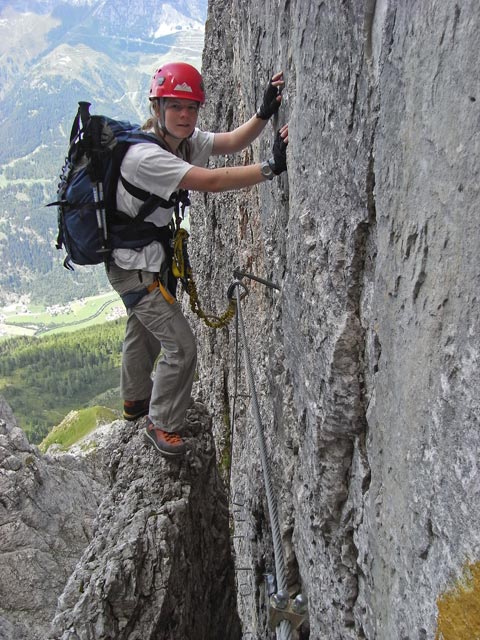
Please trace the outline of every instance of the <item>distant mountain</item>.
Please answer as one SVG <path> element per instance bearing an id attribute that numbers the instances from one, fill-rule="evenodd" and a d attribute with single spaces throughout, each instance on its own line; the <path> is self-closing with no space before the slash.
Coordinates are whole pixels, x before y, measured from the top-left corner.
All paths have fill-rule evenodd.
<path id="1" fill-rule="evenodd" d="M 13 0 L 3 5 L 0 14 L 0 257 L 2 268 L 0 275 L 0 304 L 15 295 L 30 293 L 33 298 L 44 301 L 65 300 L 95 293 L 107 286 L 101 267 L 77 269 L 73 276 L 62 267 L 60 253 L 55 251 L 56 211 L 43 205 L 55 199 L 57 177 L 65 155 L 67 139 L 78 101 L 87 100 L 92 103 L 92 111 L 141 123 L 147 117 L 148 105 L 146 97 L 151 76 L 157 66 L 167 60 L 182 59 L 200 68 L 207 0 L 179 0 L 160 3 L 148 0 L 127 3 L 120 0 Z"/>

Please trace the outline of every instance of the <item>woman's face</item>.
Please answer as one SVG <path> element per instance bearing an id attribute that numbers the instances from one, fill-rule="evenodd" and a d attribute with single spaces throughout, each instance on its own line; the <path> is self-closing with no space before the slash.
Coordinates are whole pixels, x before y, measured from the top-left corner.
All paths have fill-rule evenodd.
<path id="1" fill-rule="evenodd" d="M 199 107 L 198 102 L 186 99 L 165 98 L 165 125 L 168 132 L 178 138 L 188 138 L 193 132 L 197 122 Z"/>

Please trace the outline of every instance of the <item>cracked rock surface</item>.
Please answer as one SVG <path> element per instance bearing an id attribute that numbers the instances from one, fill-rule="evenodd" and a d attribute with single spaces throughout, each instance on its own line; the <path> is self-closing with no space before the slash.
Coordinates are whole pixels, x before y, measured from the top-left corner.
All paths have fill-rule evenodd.
<path id="1" fill-rule="evenodd" d="M 36 447 L 30 445 L 23 431 L 17 427 L 10 409 L 0 398 L 0 637 L 5 640 L 45 640 L 58 596 L 84 548 L 92 538 L 94 520 L 106 478 L 83 459 L 67 455 L 56 458 L 42 455 Z"/>
<path id="2" fill-rule="evenodd" d="M 221 308 L 235 266 L 277 283 L 281 293 L 244 279 L 251 292 L 242 304 L 279 507 L 291 591 L 308 594 L 310 637 L 316 640 L 431 640 L 436 634 L 439 598 L 461 573 L 465 564 L 480 562 L 479 438 L 478 434 L 480 361 L 478 293 L 479 275 L 479 66 L 476 60 L 480 12 L 479 3 L 366 1 L 333 3 L 266 0 L 261 7 L 250 0 L 211 0 L 203 62 L 208 98 L 201 125 L 216 131 L 234 127 L 249 119 L 259 105 L 267 77 L 283 68 L 286 82 L 279 119 L 268 125 L 261 139 L 235 158 L 220 158 L 218 166 L 256 162 L 269 157 L 275 129 L 289 120 L 288 175 L 239 193 L 215 194 L 196 199 L 191 218 L 191 257 L 199 291 L 210 306 Z M 272 569 L 272 545 L 254 423 L 243 370 L 237 396 L 232 481 L 238 566 L 237 577 L 240 585 L 239 610 L 247 632 L 268 639 L 263 574 Z M 236 384 L 234 327 L 215 334 L 201 328 L 200 377 L 216 426 L 233 408 Z"/>

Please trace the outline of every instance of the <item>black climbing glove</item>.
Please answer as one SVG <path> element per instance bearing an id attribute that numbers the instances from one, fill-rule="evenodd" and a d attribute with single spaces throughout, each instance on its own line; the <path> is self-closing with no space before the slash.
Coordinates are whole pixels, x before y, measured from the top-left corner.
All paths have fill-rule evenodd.
<path id="1" fill-rule="evenodd" d="M 284 141 L 280 134 L 280 130 L 278 130 L 274 142 L 272 151 L 273 155 L 268 161 L 269 164 L 272 170 L 275 175 L 279 175 L 287 170 L 286 152 L 288 144 L 284 142 Z"/>
<path id="2" fill-rule="evenodd" d="M 269 120 L 272 116 L 278 112 L 281 103 L 276 99 L 281 93 L 281 88 L 273 85 L 271 79 L 264 93 L 263 100 L 262 104 L 256 113 L 257 117 L 263 120 Z"/>

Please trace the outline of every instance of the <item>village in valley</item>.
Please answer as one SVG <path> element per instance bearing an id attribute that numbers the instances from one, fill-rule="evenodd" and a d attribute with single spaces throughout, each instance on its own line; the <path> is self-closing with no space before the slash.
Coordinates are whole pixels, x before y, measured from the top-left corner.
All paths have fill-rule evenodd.
<path id="1" fill-rule="evenodd" d="M 88 298 L 84 298 L 66 303 L 51 305 L 41 309 L 37 306 L 31 304 L 28 296 L 21 296 L 16 302 L 11 302 L 0 309 L 0 339 L 18 335 L 41 335 L 53 331 L 66 330 L 70 327 L 77 329 L 93 324 L 116 320 L 126 316 L 125 308 L 119 299 L 114 294 L 110 293 Z"/>

